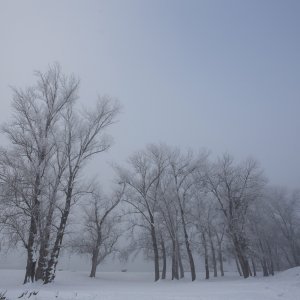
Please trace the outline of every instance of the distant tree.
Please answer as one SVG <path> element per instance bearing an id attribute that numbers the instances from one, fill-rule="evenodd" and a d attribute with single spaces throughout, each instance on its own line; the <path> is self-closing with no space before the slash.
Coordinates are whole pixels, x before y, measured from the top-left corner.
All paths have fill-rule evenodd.
<path id="1" fill-rule="evenodd" d="M 285 188 L 272 186 L 265 189 L 264 195 L 262 200 L 256 202 L 251 212 L 249 220 L 249 232 L 250 236 L 252 260 L 253 268 L 255 268 L 255 261 L 259 263 L 262 267 L 264 276 L 274 275 L 274 270 L 280 270 L 289 267 L 299 266 L 300 236 L 299 228 L 300 224 L 300 206 L 299 208 L 300 196 L 299 191 L 290 191 Z"/>
<path id="2" fill-rule="evenodd" d="M 137 152 L 129 158 L 129 168 L 118 168 L 119 181 L 125 184 L 127 196 L 126 196 L 124 201 L 131 206 L 131 214 L 140 216 L 138 217 L 142 219 L 142 222 L 137 220 L 137 227 L 144 228 L 151 237 L 154 261 L 155 281 L 159 280 L 160 276 L 159 271 L 159 249 L 158 240 L 159 238 L 157 229 L 156 218 L 158 207 L 159 182 L 163 172 L 166 167 L 166 156 L 162 146 L 150 145 L 144 150 Z"/>
<path id="3" fill-rule="evenodd" d="M 195 179 L 195 175 L 204 164 L 206 163 L 207 153 L 203 153 L 195 158 L 191 151 L 186 154 L 182 154 L 179 149 L 169 149 L 168 155 L 169 169 L 170 176 L 172 177 L 174 194 L 179 210 L 182 232 L 183 230 L 184 242 L 188 257 L 191 273 L 192 281 L 196 280 L 196 273 L 194 261 L 189 236 L 188 226 L 189 222 L 187 218 L 188 214 L 188 210 L 191 205 L 193 196 L 193 188 L 196 183 Z"/>
<path id="4" fill-rule="evenodd" d="M 90 196 L 92 198 L 87 204 L 83 206 L 84 212 L 83 219 L 84 221 L 82 229 L 79 230 L 79 235 L 73 238 L 70 244 L 73 252 L 80 254 L 91 256 L 91 268 L 90 277 L 95 277 L 97 266 L 104 261 L 106 257 L 113 253 L 118 251 L 117 243 L 120 237 L 122 232 L 120 228 L 120 216 L 114 212 L 114 210 L 120 202 L 124 191 L 124 187 L 122 190 L 116 191 L 114 195 L 109 198 L 105 196 L 99 191 L 93 191 Z"/>
<path id="5" fill-rule="evenodd" d="M 268 200 L 267 199 L 268 210 L 271 216 L 273 222 L 277 231 L 279 231 L 281 235 L 283 243 L 289 253 L 290 259 L 293 263 L 293 266 L 300 266 L 300 191 L 290 191 L 286 189 L 273 187 L 268 192 L 267 196 Z"/>
<path id="6" fill-rule="evenodd" d="M 246 227 L 249 208 L 262 194 L 263 189 L 265 182 L 262 172 L 255 160 L 248 160 L 238 165 L 234 164 L 233 158 L 228 155 L 224 155 L 217 163 L 213 164 L 207 175 L 207 184 L 210 191 L 214 196 L 226 220 L 226 225 L 236 253 L 243 275 L 245 278 L 249 277 L 249 264 L 247 256 L 248 244 L 248 238 L 246 234 Z"/>
<path id="7" fill-rule="evenodd" d="M 172 275 L 172 279 L 179 279 L 179 277 L 183 278 L 184 274 L 183 270 L 179 244 L 180 243 L 179 236 L 179 231 L 181 223 L 179 216 L 179 209 L 177 201 L 176 201 L 171 177 L 164 175 L 160 182 L 159 205 L 159 212 L 158 212 L 160 223 L 160 231 L 164 233 L 165 240 L 169 241 L 170 245 L 171 253 L 172 268 L 171 271 Z M 181 273 L 179 276 L 179 268 Z"/>

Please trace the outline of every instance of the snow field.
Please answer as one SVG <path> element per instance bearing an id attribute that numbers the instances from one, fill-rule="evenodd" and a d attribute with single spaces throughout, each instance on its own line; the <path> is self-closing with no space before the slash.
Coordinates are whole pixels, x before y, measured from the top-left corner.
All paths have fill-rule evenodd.
<path id="1" fill-rule="evenodd" d="M 268 300 L 281 299 L 300 300 L 300 267 L 297 267 L 278 274 L 273 277 L 263 278 L 250 278 L 246 280 L 233 274 L 226 274 L 224 278 L 213 278 L 209 280 L 203 280 L 203 274 L 198 274 L 198 279 L 194 282 L 189 281 L 189 278 L 178 281 L 165 280 L 153 283 L 153 274 L 149 273 L 121 273 L 113 272 L 109 273 L 99 272 L 97 277 L 94 279 L 89 278 L 87 272 L 70 272 L 64 271 L 58 272 L 55 282 L 48 285 L 44 285 L 37 283 L 22 285 L 22 282 L 24 274 L 24 270 L 0 270 L 0 292 L 6 291 L 6 297 L 10 300 L 21 299 L 44 300 L 130 300 L 246 300 Z M 34 291 L 39 293 L 36 295 L 31 294 L 28 299 L 29 294 Z M 17 298 L 24 293 L 28 293 L 21 298 Z"/>

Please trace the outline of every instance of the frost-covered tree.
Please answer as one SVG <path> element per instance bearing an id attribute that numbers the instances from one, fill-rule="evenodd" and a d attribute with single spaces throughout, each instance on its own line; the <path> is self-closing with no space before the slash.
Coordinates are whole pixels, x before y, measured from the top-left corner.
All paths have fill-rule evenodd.
<path id="1" fill-rule="evenodd" d="M 169 149 L 168 156 L 169 169 L 169 173 L 172 179 L 173 183 L 173 190 L 175 198 L 177 202 L 183 233 L 186 249 L 188 256 L 191 273 L 192 281 L 196 280 L 196 274 L 195 265 L 189 238 L 188 228 L 187 211 L 191 202 L 192 195 L 191 194 L 192 189 L 195 184 L 195 180 L 194 175 L 200 166 L 202 161 L 198 158 L 194 158 L 193 154 L 190 152 L 185 155 L 181 153 L 179 149 Z M 206 157 L 203 155 L 202 160 Z"/>
<path id="2" fill-rule="evenodd" d="M 26 214 L 29 215 L 28 227 L 28 233 L 26 238 L 27 260 L 26 272 L 24 283 L 34 279 L 39 243 L 39 227 L 41 216 L 41 207 L 49 173 L 50 162 L 53 158 L 54 153 L 55 135 L 61 114 L 68 106 L 73 104 L 77 97 L 78 87 L 79 81 L 73 76 L 64 76 L 58 64 L 55 64 L 44 73 L 40 72 L 36 72 L 37 80 L 37 84 L 24 90 L 20 89 L 13 89 L 14 96 L 13 99 L 13 121 L 3 127 L 4 131 L 12 146 L 6 155 L 8 164 L 2 168 L 14 169 L 15 174 L 17 178 L 14 183 L 19 182 L 18 186 L 13 191 L 17 192 L 17 202 L 22 202 L 21 207 L 26 206 Z M 18 156 L 18 166 L 13 166 L 8 163 L 12 156 Z M 3 182 L 10 184 L 9 180 L 6 176 L 4 171 Z M 24 185 L 24 179 L 28 182 Z M 12 170 L 6 172 L 14 172 Z"/>
<path id="3" fill-rule="evenodd" d="M 159 195 L 159 208 L 158 212 L 160 228 L 160 232 L 164 233 L 164 249 L 166 244 L 170 244 L 169 248 L 170 250 L 169 256 L 171 256 L 171 274 L 172 279 L 176 279 L 183 278 L 184 274 L 180 249 L 180 234 L 181 224 L 178 204 L 176 200 L 176 195 L 173 189 L 172 178 L 165 173 L 160 182 Z"/>
<path id="4" fill-rule="evenodd" d="M 207 174 L 207 185 L 210 191 L 214 196 L 226 220 L 226 225 L 236 253 L 243 275 L 245 278 L 249 277 L 249 264 L 247 255 L 248 247 L 248 238 L 246 232 L 247 219 L 250 206 L 261 196 L 265 181 L 261 170 L 256 161 L 249 159 L 239 164 L 235 164 L 233 158 L 228 155 L 225 155 L 213 164 Z"/>
<path id="5" fill-rule="evenodd" d="M 131 214 L 140 216 L 138 217 L 142 219 L 142 222 L 138 221 L 136 225 L 141 228 L 144 228 L 151 237 L 154 261 L 155 281 L 159 280 L 160 276 L 159 271 L 159 257 L 158 234 L 156 225 L 157 221 L 156 218 L 158 209 L 159 181 L 166 167 L 166 156 L 162 146 L 149 145 L 146 149 L 135 153 L 128 160 L 129 168 L 118 168 L 118 174 L 120 183 L 125 184 L 127 195 L 124 200 L 131 207 Z"/>
<path id="6" fill-rule="evenodd" d="M 71 207 L 80 191 L 80 186 L 78 180 L 83 168 L 86 164 L 93 156 L 109 149 L 111 144 L 111 140 L 106 134 L 106 130 L 115 120 L 115 118 L 119 111 L 119 105 L 114 101 L 108 97 L 99 97 L 95 109 L 87 110 L 79 115 L 73 107 L 69 108 L 64 117 L 64 126 L 62 134 L 63 140 L 63 148 L 67 158 L 67 165 L 66 170 L 62 178 L 63 196 L 60 206 L 60 215 L 54 239 L 54 244 L 51 250 L 50 258 L 48 262 L 45 274 L 45 283 L 51 282 L 54 278 L 59 255 L 62 244 L 66 226 Z"/>
<path id="7" fill-rule="evenodd" d="M 120 226 L 121 220 L 119 215 L 114 212 L 115 209 L 120 202 L 124 191 L 124 187 L 122 190 L 116 190 L 114 194 L 110 197 L 105 196 L 98 188 L 87 196 L 92 198 L 83 205 L 83 224 L 81 229 L 79 229 L 79 234 L 73 237 L 71 244 L 72 251 L 82 255 L 88 255 L 91 259 L 91 268 L 90 277 L 95 277 L 97 266 L 105 260 L 105 258 L 111 254 L 118 252 L 117 244 L 122 232 Z"/>
<path id="8" fill-rule="evenodd" d="M 294 267 L 299 265 L 300 237 L 299 224 L 300 226 L 300 213 L 299 204 L 300 202 L 299 191 L 291 191 L 285 188 L 273 186 L 265 189 L 263 197 L 260 201 L 256 201 L 255 205 L 250 212 L 248 230 L 249 228 L 251 246 L 250 248 L 254 266 L 256 262 L 261 266 L 264 276 L 273 275 L 275 270 L 281 270 L 290 267 Z"/>
<path id="9" fill-rule="evenodd" d="M 119 104 L 107 97 L 100 97 L 95 108 L 89 111 L 79 114 L 76 105 L 79 89 L 79 80 L 72 75 L 68 76 L 63 74 L 59 65 L 55 64 L 45 72 L 36 72 L 37 82 L 34 86 L 24 89 L 13 89 L 13 120 L 4 126 L 3 130 L 7 137 L 9 144 L 6 148 L 1 150 L 0 165 L 1 201 L 1 223 L 6 233 L 14 240 L 22 243 L 27 253 L 27 262 L 24 283 L 35 279 L 41 279 L 48 282 L 54 279 L 55 270 L 71 206 L 79 189 L 77 178 L 82 170 L 85 163 L 93 156 L 108 149 L 111 145 L 105 134 L 106 130 L 114 121 L 119 109 Z"/>

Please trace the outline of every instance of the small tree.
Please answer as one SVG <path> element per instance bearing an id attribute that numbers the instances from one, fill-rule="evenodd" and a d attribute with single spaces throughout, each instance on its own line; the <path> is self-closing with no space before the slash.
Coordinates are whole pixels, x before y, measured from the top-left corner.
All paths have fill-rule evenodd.
<path id="1" fill-rule="evenodd" d="M 112 212 L 120 202 L 124 191 L 124 186 L 121 191 L 116 191 L 112 197 L 108 198 L 103 195 L 100 191 L 93 191 L 91 195 L 91 200 L 89 200 L 87 205 L 84 206 L 84 213 L 83 217 L 84 221 L 83 227 L 80 231 L 80 235 L 76 236 L 71 243 L 72 250 L 76 253 L 91 256 L 91 268 L 90 277 L 95 277 L 97 266 L 108 256 L 113 253 L 118 251 L 117 244 L 119 238 L 121 234 L 120 225 L 120 217 L 116 214 Z"/>

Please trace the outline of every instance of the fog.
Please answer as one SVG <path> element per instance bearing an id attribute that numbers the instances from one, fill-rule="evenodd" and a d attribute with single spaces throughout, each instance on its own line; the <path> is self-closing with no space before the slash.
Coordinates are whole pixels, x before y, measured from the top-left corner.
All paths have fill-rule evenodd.
<path id="1" fill-rule="evenodd" d="M 34 70 L 44 70 L 53 62 L 59 62 L 66 73 L 73 73 L 80 78 L 80 102 L 83 107 L 92 105 L 99 94 L 118 98 L 122 106 L 122 112 L 110 131 L 115 143 L 109 152 L 99 156 L 91 162 L 86 170 L 86 176 L 93 177 L 98 176 L 101 184 L 107 191 L 114 176 L 111 166 L 112 162 L 122 164 L 133 151 L 143 148 L 147 143 L 161 142 L 196 151 L 202 148 L 209 149 L 214 157 L 227 151 L 238 159 L 254 156 L 261 164 L 270 182 L 295 188 L 299 187 L 300 177 L 300 116 L 300 37 L 299 1 L 128 1 L 0 1 L 0 34 L 1 38 L 0 57 L 0 121 L 4 122 L 10 119 L 12 92 L 10 86 L 25 87 L 35 83 Z M 147 269 L 147 263 L 137 262 L 131 268 Z M 1 266 L 10 260 L 2 257 Z M 21 257 L 19 262 L 15 267 L 24 263 Z M 2 135 L 0 143 L 6 143 Z"/>

